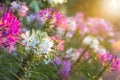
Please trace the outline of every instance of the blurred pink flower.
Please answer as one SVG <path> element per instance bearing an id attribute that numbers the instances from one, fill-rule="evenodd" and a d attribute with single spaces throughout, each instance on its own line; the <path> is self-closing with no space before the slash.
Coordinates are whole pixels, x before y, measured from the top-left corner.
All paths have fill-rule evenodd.
<path id="1" fill-rule="evenodd" d="M 79 12 L 81 13 L 79 13 L 74 16 L 74 20 L 76 21 L 76 25 L 79 30 L 80 28 L 81 34 L 85 35 L 83 34 L 90 33 L 99 37 L 99 39 L 101 35 L 103 39 L 104 37 L 104 39 L 108 37 L 113 37 L 114 35 L 113 29 L 113 25 L 108 21 L 101 18 L 96 18 L 98 17 L 93 18 L 89 17 L 85 17 L 83 13 Z M 106 34 L 104 34 L 105 31 Z"/>
<path id="2" fill-rule="evenodd" d="M 67 29 L 66 28 L 66 22 L 67 22 L 65 17 L 63 17 L 63 15 L 57 10 L 53 8 L 47 8 L 43 10 L 41 10 L 40 9 L 39 14 L 40 22 L 43 24 L 47 24 L 45 23 L 49 22 L 49 25 L 55 27 L 59 28 L 63 30 Z"/>
<path id="3" fill-rule="evenodd" d="M 51 39 L 56 43 L 59 50 L 63 51 L 64 49 L 64 40 L 60 39 L 57 35 L 53 35 L 55 36 L 51 36 Z"/>
<path id="4" fill-rule="evenodd" d="M 111 71 L 115 71 L 119 72 L 120 70 L 120 58 L 119 58 L 116 56 L 112 54 L 108 53 L 104 54 L 100 54 L 100 61 L 104 67 L 107 63 L 111 62 L 110 63 L 109 68 Z"/>
<path id="5" fill-rule="evenodd" d="M 114 71 L 120 71 L 120 59 L 118 58 L 114 60 L 113 61 L 111 65 L 111 69 Z"/>
<path id="6" fill-rule="evenodd" d="M 107 53 L 103 54 L 100 54 L 100 61 L 104 63 L 108 63 L 106 62 L 113 61 L 111 60 L 115 57 L 111 54 Z"/>
<path id="7" fill-rule="evenodd" d="M 88 59 L 89 57 L 89 52 L 88 51 L 86 52 L 85 53 L 83 57 L 83 59 Z M 80 57 L 81 53 L 82 55 L 83 50 L 84 49 L 80 48 L 77 50 L 77 54 L 78 52 Z"/>

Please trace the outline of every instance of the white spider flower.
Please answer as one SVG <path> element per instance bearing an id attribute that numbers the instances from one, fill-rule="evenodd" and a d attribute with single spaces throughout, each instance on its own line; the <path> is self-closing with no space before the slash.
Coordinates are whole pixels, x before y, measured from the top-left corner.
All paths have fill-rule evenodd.
<path id="1" fill-rule="evenodd" d="M 31 35 L 30 31 L 26 31 L 26 33 L 24 34 L 22 34 L 22 38 L 25 40 L 22 41 L 22 45 L 23 43 L 26 47 L 24 48 L 27 50 L 31 49 L 29 48 L 31 47 L 35 49 L 37 44 L 40 42 L 39 41 L 36 37 L 35 39 L 35 33 L 32 33 Z"/>
<path id="2" fill-rule="evenodd" d="M 106 49 L 102 46 L 101 47 L 100 45 L 98 50 L 95 51 L 100 54 L 104 54 L 108 53 Z"/>
<path id="3" fill-rule="evenodd" d="M 89 35 L 90 36 L 88 36 L 83 39 L 83 43 L 90 46 L 92 48 L 96 50 L 98 50 L 99 46 L 99 40 L 98 42 L 97 38 L 94 37 Z"/>
<path id="4" fill-rule="evenodd" d="M 41 53 L 45 54 L 43 53 L 49 53 L 50 52 L 52 47 L 53 47 L 53 43 L 51 39 L 48 37 L 46 37 L 40 44 L 38 48 L 38 52 Z"/>
<path id="5" fill-rule="evenodd" d="M 36 30 L 31 30 L 33 31 L 28 31 L 24 34 L 22 34 L 22 38 L 23 38 L 22 44 L 25 45 L 25 50 L 28 51 L 30 50 L 35 51 L 33 52 L 40 55 L 45 54 L 51 51 L 51 49 L 53 46 L 53 42 L 52 41 L 47 34 L 48 33 L 42 32 L 38 30 L 34 31 Z"/>

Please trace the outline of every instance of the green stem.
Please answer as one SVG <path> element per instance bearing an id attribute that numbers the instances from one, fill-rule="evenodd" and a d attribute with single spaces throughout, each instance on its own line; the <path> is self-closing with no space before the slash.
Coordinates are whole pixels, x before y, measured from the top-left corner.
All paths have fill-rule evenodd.
<path id="1" fill-rule="evenodd" d="M 87 50 L 88 50 L 89 46 L 87 46 L 84 50 L 76 61 L 71 68 L 71 70 L 70 74 L 72 74 L 76 68 L 78 63 L 79 63 L 81 59 L 84 55 Z M 72 79 L 71 75 L 68 80 L 72 80 Z"/>
<path id="2" fill-rule="evenodd" d="M 22 77 L 25 73 L 25 72 L 29 65 L 28 63 L 31 62 L 33 54 L 29 54 L 23 61 L 21 66 L 17 73 L 16 73 L 19 78 L 19 80 L 23 80 Z"/>
<path id="3" fill-rule="evenodd" d="M 87 59 L 85 60 L 80 64 L 80 68 L 78 69 L 82 68 L 83 65 L 95 56 L 96 56 L 96 53 L 92 55 Z"/>
<path id="4" fill-rule="evenodd" d="M 80 61 L 81 59 L 84 55 L 87 50 L 88 50 L 89 46 L 87 46 L 79 57 L 76 61 L 72 67 L 72 69 L 74 69 Z"/>

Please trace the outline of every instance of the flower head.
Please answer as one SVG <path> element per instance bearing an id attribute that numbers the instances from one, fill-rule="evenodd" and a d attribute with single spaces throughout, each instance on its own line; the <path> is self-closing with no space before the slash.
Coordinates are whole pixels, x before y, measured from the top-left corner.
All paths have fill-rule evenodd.
<path id="1" fill-rule="evenodd" d="M 13 1 L 11 4 L 11 6 L 13 10 L 14 11 L 18 11 L 18 15 L 23 16 L 21 17 L 25 17 L 27 14 L 28 9 L 29 10 L 25 3 L 26 2 L 22 2 L 18 1 L 19 2 Z"/>
<path id="2" fill-rule="evenodd" d="M 33 30 L 31 31 L 27 31 L 25 32 L 27 33 L 23 34 L 22 35 L 23 40 L 22 43 L 25 47 L 26 51 L 29 51 L 31 49 L 32 50 L 37 54 L 42 55 L 40 54 L 45 54 L 51 51 L 51 49 L 53 46 L 53 42 L 52 41 L 48 36 L 46 32 L 42 32 L 39 30 L 35 30 L 37 31 Z"/>
<path id="3" fill-rule="evenodd" d="M 101 18 L 94 18 L 88 17 L 86 18 L 84 14 L 80 12 L 79 14 L 78 12 L 74 18 L 75 22 L 76 20 L 76 24 L 78 28 L 81 32 L 82 35 L 88 34 L 88 33 L 92 34 L 96 36 L 102 40 L 104 40 L 109 37 L 113 37 L 114 35 L 113 29 L 113 25 L 108 21 L 105 20 Z M 104 32 L 107 34 L 102 33 Z"/>
<path id="4" fill-rule="evenodd" d="M 116 56 L 112 54 L 108 53 L 104 54 L 100 54 L 99 57 L 100 55 L 100 61 L 103 66 L 104 66 L 110 62 L 109 66 L 109 70 L 114 71 L 115 71 L 119 72 L 120 70 L 120 59 Z"/>
<path id="5" fill-rule="evenodd" d="M 83 43 L 90 46 L 92 48 L 96 50 L 99 48 L 99 40 L 98 42 L 97 38 L 94 37 L 89 35 L 90 36 L 88 36 L 83 39 Z"/>
<path id="6" fill-rule="evenodd" d="M 40 46 L 39 50 L 40 48 L 41 53 L 46 53 L 50 52 L 52 47 L 53 47 L 53 43 L 51 39 L 50 38 L 46 38 L 41 42 L 39 48 Z"/>
<path id="7" fill-rule="evenodd" d="M 41 19 L 39 19 L 42 24 L 49 24 L 51 27 L 55 27 L 54 26 L 61 29 L 65 30 L 66 28 L 66 18 L 64 18 L 60 12 L 53 8 L 47 8 L 43 10 L 40 10 L 39 13 L 39 18 Z"/>
<path id="8" fill-rule="evenodd" d="M 20 29 L 19 27 L 20 25 L 19 19 L 18 21 L 17 17 L 15 17 L 9 10 L 5 12 L 0 19 L 0 46 L 6 49 L 10 52 L 12 51 L 11 47 L 13 47 L 16 43 L 18 39 L 18 37 L 17 37 L 19 33 Z"/>

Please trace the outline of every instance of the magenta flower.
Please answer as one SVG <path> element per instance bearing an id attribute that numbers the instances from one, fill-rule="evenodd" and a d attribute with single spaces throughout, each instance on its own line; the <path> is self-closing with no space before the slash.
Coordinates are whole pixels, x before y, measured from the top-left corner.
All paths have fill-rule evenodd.
<path id="1" fill-rule="evenodd" d="M 66 28 L 66 23 L 67 21 L 65 17 L 63 17 L 63 16 L 60 12 L 55 9 L 51 8 L 47 8 L 43 10 L 40 10 L 39 13 L 39 18 L 41 19 L 39 19 L 42 24 L 48 23 L 46 22 L 48 21 L 50 26 L 54 27 L 54 26 L 63 30 L 67 29 Z"/>
<path id="2" fill-rule="evenodd" d="M 114 59 L 111 65 L 111 70 L 116 71 L 120 71 L 120 59 L 118 58 L 116 59 Z"/>
<path id="3" fill-rule="evenodd" d="M 116 56 L 112 54 L 107 53 L 105 54 L 100 54 L 100 61 L 104 67 L 106 64 L 106 63 L 111 62 L 109 66 L 109 69 L 112 71 L 120 71 L 120 59 Z"/>
<path id="4" fill-rule="evenodd" d="M 19 33 L 19 29 L 20 23 L 17 19 L 18 18 L 14 16 L 10 11 L 6 11 L 2 16 L 0 19 L 0 47 L 4 48 L 9 52 L 10 52 L 14 49 L 12 49 L 13 47 L 16 43 L 18 39 L 17 37 Z"/>
<path id="5" fill-rule="evenodd" d="M 100 61 L 104 63 L 106 63 L 112 60 L 114 57 L 112 54 L 106 53 L 104 54 L 100 54 Z"/>

